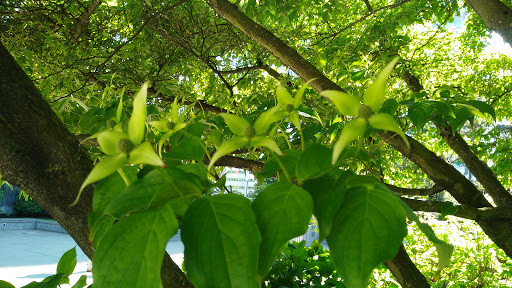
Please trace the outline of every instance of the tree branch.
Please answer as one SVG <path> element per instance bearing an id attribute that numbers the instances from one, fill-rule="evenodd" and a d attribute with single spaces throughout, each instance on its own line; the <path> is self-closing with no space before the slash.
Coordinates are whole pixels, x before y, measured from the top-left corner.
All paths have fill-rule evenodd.
<path id="1" fill-rule="evenodd" d="M 462 218 L 473 220 L 511 219 L 512 219 L 512 207 L 490 207 L 478 208 L 461 205 L 459 205 L 457 211 L 452 215 Z M 429 201 L 413 199 L 402 197 L 400 199 L 415 211 L 442 213 L 443 205 L 453 205 L 453 203 L 451 202 Z"/>
<path id="2" fill-rule="evenodd" d="M 400 195 L 417 196 L 426 196 L 436 194 L 444 190 L 444 188 L 437 184 L 430 188 L 405 188 L 399 187 L 389 184 L 385 184 L 389 189 L 396 193 Z"/>
<path id="3" fill-rule="evenodd" d="M 268 30 L 253 21 L 240 11 L 237 6 L 231 3 L 227 0 L 207 0 L 206 2 L 223 18 L 239 29 L 250 38 L 254 40 L 265 48 L 270 52 L 284 64 L 293 70 L 305 81 L 316 79 L 315 81 L 311 82 L 311 86 L 317 91 L 330 90 L 343 90 L 318 70 L 309 62 L 302 57 L 296 50 L 290 47 Z"/>
<path id="4" fill-rule="evenodd" d="M 73 37 L 73 40 L 77 40 L 80 36 L 83 30 L 84 26 L 86 26 L 88 21 L 90 17 L 94 12 L 97 7 L 101 4 L 102 0 L 93 0 L 89 7 L 88 8 L 79 18 L 77 23 L 76 24 L 76 31 Z"/>
<path id="5" fill-rule="evenodd" d="M 465 0 L 466 4 L 468 4 L 481 18 L 484 22 L 488 28 L 493 30 L 502 36 L 505 41 L 512 45 L 512 10 L 499 0 Z"/>
<path id="6" fill-rule="evenodd" d="M 227 155 L 220 158 L 215 162 L 214 166 L 225 166 L 243 169 L 253 172 L 263 172 L 263 162 Z M 208 166 L 210 162 L 206 155 L 203 159 L 203 163 Z"/>

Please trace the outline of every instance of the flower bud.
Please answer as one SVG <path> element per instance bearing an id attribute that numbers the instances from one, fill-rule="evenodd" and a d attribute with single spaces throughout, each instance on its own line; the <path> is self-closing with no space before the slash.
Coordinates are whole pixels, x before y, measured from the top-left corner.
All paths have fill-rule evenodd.
<path id="1" fill-rule="evenodd" d="M 250 139 L 255 137 L 256 136 L 256 132 L 254 128 L 251 126 L 249 126 L 244 129 L 244 136 Z"/>
<path id="2" fill-rule="evenodd" d="M 362 104 L 364 105 L 361 105 L 358 111 L 359 118 L 360 117 L 364 119 L 369 119 L 372 114 L 373 113 L 370 107 L 366 105 Z"/>
<path id="3" fill-rule="evenodd" d="M 123 138 L 119 140 L 117 144 L 118 149 L 123 153 L 127 154 L 131 152 L 134 148 L 134 144 L 130 140 L 126 138 Z"/>

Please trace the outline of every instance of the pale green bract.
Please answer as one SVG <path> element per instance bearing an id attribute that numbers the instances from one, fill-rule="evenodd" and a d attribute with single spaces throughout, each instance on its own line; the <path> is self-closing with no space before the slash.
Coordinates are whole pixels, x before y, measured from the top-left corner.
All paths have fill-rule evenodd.
<path id="1" fill-rule="evenodd" d="M 288 91 L 284 88 L 282 86 L 278 86 L 276 93 L 276 97 L 278 106 L 285 108 L 284 114 L 285 114 L 284 118 L 288 118 L 300 132 L 301 130 L 300 120 L 299 113 L 299 107 L 301 106 L 303 94 L 304 94 L 305 90 L 310 83 L 316 79 L 311 79 L 300 86 L 297 92 L 293 98 Z"/>
<path id="2" fill-rule="evenodd" d="M 167 118 L 157 121 L 152 121 L 147 123 L 156 128 L 160 132 L 165 133 L 161 137 L 158 143 L 158 147 L 159 155 L 161 156 L 162 147 L 165 142 L 173 135 L 177 132 L 187 127 L 187 124 L 183 122 L 183 113 L 181 116 L 179 113 L 179 106 L 177 102 L 177 98 L 175 98 L 171 109 L 170 118 L 170 122 Z M 169 128 L 169 123 L 173 123 L 173 127 Z"/>
<path id="3" fill-rule="evenodd" d="M 92 170 L 84 181 L 75 200 L 70 206 L 74 206 L 78 201 L 83 190 L 86 186 L 102 179 L 110 175 L 126 164 L 149 164 L 151 165 L 165 167 L 165 163 L 159 158 L 149 142 L 142 142 L 145 132 L 146 108 L 147 89 L 149 82 L 145 82 L 135 97 L 133 105 L 133 112 L 128 125 L 128 134 L 121 131 L 119 123 L 113 130 L 108 130 L 101 132 L 97 135 L 98 141 L 103 152 L 109 155 L 97 164 Z M 121 141 L 131 141 L 129 152 L 119 148 Z M 122 96 L 116 114 L 116 121 L 120 120 L 122 101 Z"/>

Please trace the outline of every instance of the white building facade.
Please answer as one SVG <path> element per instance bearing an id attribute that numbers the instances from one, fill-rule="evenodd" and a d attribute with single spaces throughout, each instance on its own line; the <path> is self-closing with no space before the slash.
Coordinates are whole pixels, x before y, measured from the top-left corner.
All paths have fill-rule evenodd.
<path id="1" fill-rule="evenodd" d="M 247 197 L 249 193 L 254 191 L 255 181 L 254 176 L 252 173 L 242 169 L 233 168 L 225 169 L 226 173 L 226 182 L 225 186 L 231 191 L 236 193 L 241 194 Z"/>

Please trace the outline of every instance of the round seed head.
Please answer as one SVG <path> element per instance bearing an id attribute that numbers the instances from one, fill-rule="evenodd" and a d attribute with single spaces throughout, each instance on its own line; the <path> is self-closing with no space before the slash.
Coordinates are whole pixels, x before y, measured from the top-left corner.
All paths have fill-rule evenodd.
<path id="1" fill-rule="evenodd" d="M 361 105 L 358 111 L 359 118 L 360 117 L 366 119 L 368 119 L 372 114 L 373 113 L 370 107 L 366 105 L 362 104 L 364 105 Z"/>
<path id="2" fill-rule="evenodd" d="M 168 122 L 167 124 L 167 128 L 170 130 L 173 130 L 175 128 L 176 124 L 172 122 Z"/>
<path id="3" fill-rule="evenodd" d="M 119 140 L 117 144 L 119 150 L 124 153 L 127 154 L 131 152 L 134 148 L 134 144 L 130 140 L 126 138 L 123 138 Z"/>
<path id="4" fill-rule="evenodd" d="M 117 124 L 116 121 L 115 121 L 111 119 L 108 119 L 106 123 L 108 128 L 111 129 L 113 129 L 116 125 Z"/>
<path id="5" fill-rule="evenodd" d="M 244 135 L 248 138 L 250 139 L 255 137 L 256 136 L 256 132 L 254 128 L 251 126 L 249 126 L 244 129 Z"/>
<path id="6" fill-rule="evenodd" d="M 287 104 L 285 108 L 285 110 L 289 113 L 290 113 L 295 109 L 293 105 L 291 104 Z"/>

